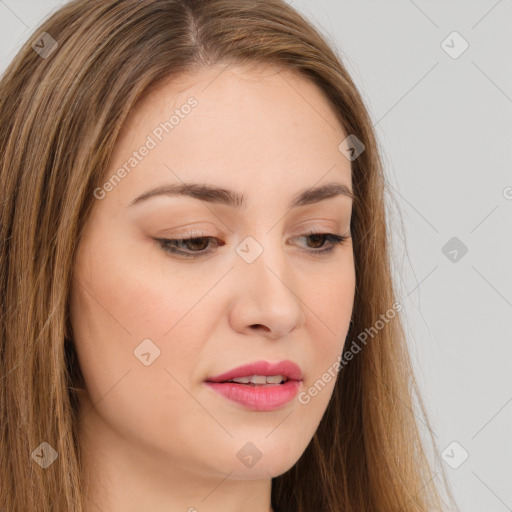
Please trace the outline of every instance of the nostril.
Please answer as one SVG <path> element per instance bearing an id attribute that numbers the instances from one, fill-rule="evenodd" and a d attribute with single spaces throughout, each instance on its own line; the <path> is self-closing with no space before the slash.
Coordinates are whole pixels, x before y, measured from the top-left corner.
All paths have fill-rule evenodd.
<path id="1" fill-rule="evenodd" d="M 251 328 L 256 329 L 257 329 L 261 328 L 265 330 L 269 331 L 271 330 L 267 327 L 261 324 L 255 324 L 251 325 Z"/>

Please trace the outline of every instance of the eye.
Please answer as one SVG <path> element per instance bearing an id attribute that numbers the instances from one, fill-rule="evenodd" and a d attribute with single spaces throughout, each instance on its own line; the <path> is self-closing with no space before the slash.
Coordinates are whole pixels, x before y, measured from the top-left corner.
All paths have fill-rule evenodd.
<path id="1" fill-rule="evenodd" d="M 218 247 L 226 244 L 215 237 L 197 237 L 173 239 L 155 239 L 160 245 L 164 251 L 174 255 L 189 257 L 197 257 L 208 254 L 213 250 L 210 247 L 210 241 L 215 241 L 215 246 Z M 351 235 L 339 235 L 332 233 L 323 233 L 309 232 L 299 236 L 291 238 L 294 239 L 309 238 L 313 244 L 313 249 L 305 251 L 314 254 L 329 254 L 333 252 L 337 245 L 343 244 Z M 326 240 L 329 245 L 324 247 Z"/>
<path id="2" fill-rule="evenodd" d="M 225 245 L 224 243 L 220 243 L 219 239 L 214 237 L 193 237 L 191 238 L 169 239 L 156 239 L 160 244 L 164 251 L 177 255 L 189 257 L 195 257 L 207 254 L 210 250 L 206 250 L 210 245 L 210 241 L 217 241 L 215 245 L 220 246 Z M 190 251 L 188 252 L 183 250 L 183 246 Z"/>
<path id="3" fill-rule="evenodd" d="M 339 235 L 331 233 L 320 233 L 310 232 L 295 238 L 309 238 L 313 242 L 313 246 L 318 250 L 308 251 L 313 253 L 328 254 L 333 252 L 337 245 L 343 244 L 350 236 Z M 330 245 L 324 248 L 324 242 L 327 241 Z M 322 248 L 318 249 L 320 245 Z"/>

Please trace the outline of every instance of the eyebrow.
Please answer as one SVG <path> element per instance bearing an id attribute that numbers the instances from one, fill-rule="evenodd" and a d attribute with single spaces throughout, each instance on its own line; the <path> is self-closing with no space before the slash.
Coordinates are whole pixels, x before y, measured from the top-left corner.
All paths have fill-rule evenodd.
<path id="1" fill-rule="evenodd" d="M 245 196 L 234 191 L 220 187 L 199 183 L 178 183 L 176 184 L 166 185 L 157 187 L 146 192 L 134 199 L 129 206 L 138 204 L 150 198 L 158 196 L 186 196 L 190 197 L 211 203 L 225 205 L 237 209 L 245 207 Z M 294 196 L 289 204 L 289 209 L 295 208 L 312 204 L 338 196 L 345 196 L 350 198 L 354 201 L 356 198 L 354 194 L 345 184 L 334 182 L 311 188 L 304 189 Z"/>

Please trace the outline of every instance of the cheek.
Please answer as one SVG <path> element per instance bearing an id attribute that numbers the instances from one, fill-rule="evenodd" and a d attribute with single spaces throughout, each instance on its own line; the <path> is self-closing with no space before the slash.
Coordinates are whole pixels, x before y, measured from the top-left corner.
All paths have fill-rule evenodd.
<path id="1" fill-rule="evenodd" d="M 203 290 L 212 280 L 198 271 L 187 270 L 178 264 L 167 261 L 165 255 L 160 254 L 157 248 L 151 247 L 152 241 L 147 240 L 143 242 L 119 244 L 90 243 L 81 260 L 77 261 L 76 279 L 83 285 L 76 290 L 83 295 L 82 301 L 87 302 L 89 318 L 96 328 L 117 333 L 118 337 L 131 338 L 134 343 L 138 339 L 164 337 L 187 313 L 205 292 Z"/>
<path id="2" fill-rule="evenodd" d="M 103 254 L 102 265 L 82 265 L 76 275 L 71 296 L 70 313 L 78 359 L 86 384 L 89 399 L 102 419 L 117 432 L 144 445 L 158 444 L 178 454 L 180 449 L 171 440 L 190 438 L 190 429 L 197 426 L 193 419 L 204 420 L 204 412 L 187 392 L 193 385 L 193 374 L 200 357 L 202 341 L 208 338 L 207 325 L 198 316 L 200 307 L 193 308 L 200 296 L 199 290 L 177 293 L 180 279 L 173 279 L 173 288 L 161 279 L 156 279 L 149 265 L 135 273 L 139 260 Z"/>
<path id="3" fill-rule="evenodd" d="M 355 270 L 352 258 L 337 267 L 330 267 L 328 272 L 317 272 L 313 278 L 308 277 L 301 286 L 302 291 L 300 296 L 303 303 L 303 308 L 308 317 L 310 337 L 319 351 L 327 356 L 340 352 L 343 346 L 352 314 L 355 294 Z"/>
<path id="4" fill-rule="evenodd" d="M 323 274 L 315 280 L 317 286 L 308 288 L 308 292 L 304 291 L 302 298 L 306 305 L 308 329 L 308 336 L 312 343 L 308 359 L 310 370 L 304 383 L 303 389 L 297 398 L 298 404 L 315 423 L 315 429 L 320 421 L 332 395 L 338 374 L 338 367 L 337 362 L 342 354 L 349 327 L 353 309 L 355 290 L 355 272 L 352 259 L 349 264 L 345 263 L 328 275 Z"/>
<path id="5" fill-rule="evenodd" d="M 92 399 L 101 398 L 102 394 L 130 369 L 147 372 L 136 379 L 163 391 L 177 387 L 165 368 L 185 385 L 191 380 L 190 374 L 200 357 L 202 344 L 209 336 L 208 312 L 212 307 L 210 300 L 203 301 L 199 300 L 210 291 L 218 279 L 209 273 L 194 271 L 190 265 L 188 272 L 182 272 L 176 263 L 172 264 L 154 251 L 144 251 L 134 246 L 122 248 L 117 244 L 94 243 L 90 241 L 76 265 L 71 298 L 70 311 L 76 347 L 80 362 Z M 164 378 L 157 382 L 149 370 L 157 367 Z"/>

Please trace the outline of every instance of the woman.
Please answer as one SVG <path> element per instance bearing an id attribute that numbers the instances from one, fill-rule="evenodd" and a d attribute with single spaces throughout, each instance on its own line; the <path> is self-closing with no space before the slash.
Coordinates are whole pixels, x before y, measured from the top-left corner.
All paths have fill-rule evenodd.
<path id="1" fill-rule="evenodd" d="M 391 280 L 382 169 L 371 121 L 356 88 L 341 61 L 313 26 L 283 1 L 199 0 L 81 0 L 68 3 L 41 25 L 10 65 L 0 82 L 1 220 L 1 422 L 0 509 L 12 511 L 234 511 L 425 512 L 442 508 L 437 486 L 443 471 L 430 468 L 412 413 L 415 393 L 424 414 L 407 354 L 397 300 Z"/>

